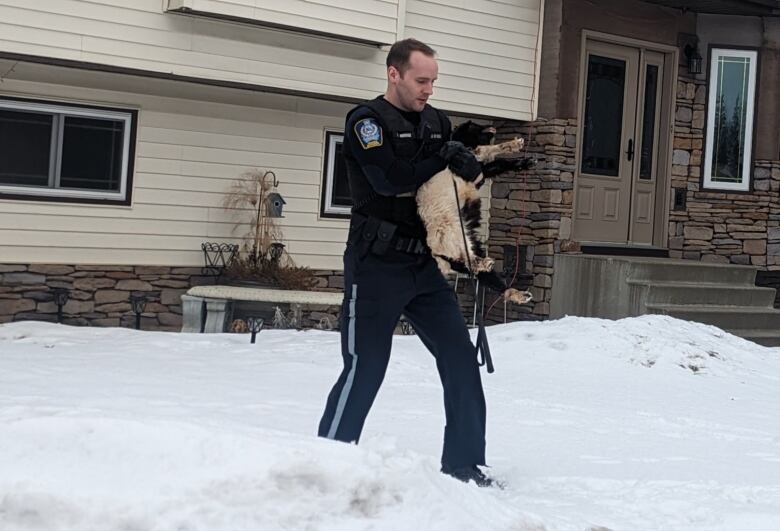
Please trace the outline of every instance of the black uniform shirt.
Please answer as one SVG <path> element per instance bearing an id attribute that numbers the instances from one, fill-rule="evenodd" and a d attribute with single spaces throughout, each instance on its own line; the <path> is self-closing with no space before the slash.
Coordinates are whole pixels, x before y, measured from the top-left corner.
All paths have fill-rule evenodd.
<path id="1" fill-rule="evenodd" d="M 345 156 L 351 156 L 361 167 L 370 184 L 377 194 L 384 196 L 394 196 L 415 192 L 418 187 L 447 166 L 446 161 L 436 153 L 426 158 L 411 160 L 398 157 L 394 151 L 391 141 L 386 136 L 378 116 L 368 107 L 360 107 L 348 117 L 345 127 L 345 138 L 343 146 Z M 416 125 L 420 123 L 420 113 L 403 111 L 396 108 L 406 119 Z M 445 139 L 449 138 L 448 130 Z"/>

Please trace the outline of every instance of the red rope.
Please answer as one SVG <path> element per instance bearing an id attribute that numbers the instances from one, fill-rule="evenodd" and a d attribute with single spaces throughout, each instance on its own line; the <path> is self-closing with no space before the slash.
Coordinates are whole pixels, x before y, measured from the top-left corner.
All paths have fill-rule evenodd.
<path id="1" fill-rule="evenodd" d="M 515 269 L 511 281 L 507 284 L 510 288 L 514 285 L 519 271 L 520 253 L 520 239 L 519 237 L 515 239 L 516 256 L 515 259 Z M 498 295 L 485 313 L 488 317 L 493 308 L 498 302 L 498 301 L 503 299 L 503 293 L 502 295 Z M 527 192 L 528 188 L 527 184 L 528 170 L 524 169 L 521 173 L 524 186 L 524 191 Z M 520 214 L 521 218 L 525 218 L 526 213 L 525 208 L 525 201 L 524 196 L 521 196 L 521 205 Z M 530 133 L 529 135 L 528 142 L 525 143 L 524 150 L 524 157 L 527 157 L 528 149 L 528 145 L 530 142 Z"/>

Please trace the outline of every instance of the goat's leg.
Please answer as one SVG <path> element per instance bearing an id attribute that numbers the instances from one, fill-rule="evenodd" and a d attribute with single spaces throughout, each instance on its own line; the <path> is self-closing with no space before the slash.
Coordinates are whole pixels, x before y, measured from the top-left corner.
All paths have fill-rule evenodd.
<path id="1" fill-rule="evenodd" d="M 447 275 L 453 271 L 452 262 L 448 257 L 437 255 L 432 255 L 437 263 L 439 269 L 443 275 Z"/>
<path id="2" fill-rule="evenodd" d="M 472 267 L 475 274 L 478 273 L 488 272 L 492 271 L 495 263 L 494 259 L 487 257 L 480 257 L 472 254 L 471 259 Z"/>
<path id="3" fill-rule="evenodd" d="M 518 304 L 525 304 L 533 299 L 532 295 L 529 291 L 519 290 L 507 287 L 505 281 L 494 271 L 478 273 L 477 277 L 479 281 L 490 289 L 497 292 L 501 293 L 505 300 Z"/>
<path id="4" fill-rule="evenodd" d="M 496 156 L 502 153 L 512 153 L 519 152 L 524 147 L 524 141 L 520 137 L 509 141 L 491 145 L 483 146 L 479 146 L 473 150 L 476 158 L 481 162 L 491 162 L 495 160 Z"/>

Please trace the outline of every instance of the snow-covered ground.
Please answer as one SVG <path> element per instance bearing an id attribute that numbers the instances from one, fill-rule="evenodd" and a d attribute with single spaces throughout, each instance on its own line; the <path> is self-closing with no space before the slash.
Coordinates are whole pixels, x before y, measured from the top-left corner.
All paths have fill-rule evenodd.
<path id="1" fill-rule="evenodd" d="M 337 333 L 263 330 L 253 346 L 246 335 L 196 335 L 71 327 L 29 322 L 0 325 L 0 530 L 146 531 L 369 530 L 618 530 L 780 530 L 780 349 L 765 349 L 710 327 L 656 315 L 616 321 L 578 318 L 490 327 L 489 334 L 497 372 L 483 377 L 488 404 L 488 454 L 492 475 L 506 482 L 506 489 L 478 489 L 439 474 L 438 465 L 443 419 L 440 388 L 433 360 L 415 337 L 397 337 L 388 375 L 366 425 L 360 447 L 314 437 L 325 398 L 341 367 Z"/>

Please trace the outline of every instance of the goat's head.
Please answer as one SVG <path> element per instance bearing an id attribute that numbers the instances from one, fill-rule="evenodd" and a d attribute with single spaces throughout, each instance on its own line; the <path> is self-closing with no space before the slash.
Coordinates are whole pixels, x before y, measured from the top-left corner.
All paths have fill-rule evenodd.
<path id="1" fill-rule="evenodd" d="M 473 149 L 481 145 L 488 145 L 493 143 L 496 133 L 496 129 L 491 126 L 486 126 L 474 123 L 470 120 L 461 124 L 455 128 L 452 134 L 452 140 L 460 141 L 468 148 Z"/>

